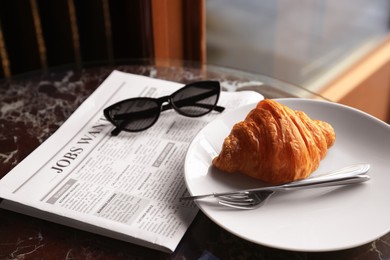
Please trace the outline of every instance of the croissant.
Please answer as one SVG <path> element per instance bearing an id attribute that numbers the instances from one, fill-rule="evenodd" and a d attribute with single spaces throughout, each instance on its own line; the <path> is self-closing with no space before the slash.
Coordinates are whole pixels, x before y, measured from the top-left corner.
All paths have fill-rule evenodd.
<path id="1" fill-rule="evenodd" d="M 320 162 L 326 155 L 328 149 L 332 146 L 335 141 L 335 133 L 333 127 L 329 124 L 325 122 L 311 119 L 303 111 L 295 111 L 273 100 L 266 99 L 259 102 L 255 108 L 249 112 L 244 121 L 239 122 L 234 125 L 230 133 L 224 140 L 220 154 L 212 160 L 212 164 L 217 168 L 225 172 L 232 173 L 239 172 L 272 184 L 280 184 L 306 178 L 319 167 Z"/>

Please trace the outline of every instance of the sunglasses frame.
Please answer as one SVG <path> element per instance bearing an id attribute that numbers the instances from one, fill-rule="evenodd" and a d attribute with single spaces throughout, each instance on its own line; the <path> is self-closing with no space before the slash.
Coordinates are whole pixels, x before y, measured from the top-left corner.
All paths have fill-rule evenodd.
<path id="1" fill-rule="evenodd" d="M 122 131 L 129 132 L 140 132 L 145 130 L 153 126 L 158 120 L 160 116 L 161 112 L 171 109 L 173 109 L 179 114 L 188 117 L 199 117 L 209 113 L 214 110 L 218 112 L 223 112 L 225 108 L 217 105 L 221 91 L 221 87 L 218 81 L 198 81 L 187 84 L 170 95 L 164 96 L 159 98 L 143 97 L 139 97 L 126 99 L 115 103 L 104 109 L 103 113 L 107 120 L 115 126 L 114 130 L 112 130 L 111 135 L 116 136 Z M 118 115 L 124 119 L 114 119 L 110 112 L 119 105 L 130 102 L 136 102 L 138 101 L 146 101 L 155 103 L 157 105 L 158 111 L 156 111 L 155 117 L 152 123 L 145 127 L 139 129 L 131 130 L 119 125 L 115 120 L 124 120 L 131 117 L 127 114 Z M 179 93 L 184 91 L 188 88 L 195 87 L 208 86 L 213 86 L 215 90 L 216 99 L 214 105 L 203 105 L 205 106 L 209 106 L 207 111 L 196 115 L 183 112 L 175 103 L 180 102 L 180 101 L 174 101 L 174 97 Z M 181 101 L 182 102 L 191 102 L 190 97 Z M 138 113 L 145 113 L 145 111 L 142 111 Z M 149 109 L 153 110 L 156 108 L 151 108 Z M 138 112 L 130 112 L 133 114 Z M 201 104 L 196 104 L 199 106 Z M 167 104 L 163 103 L 167 102 Z M 196 98 L 197 96 L 193 97 Z"/>

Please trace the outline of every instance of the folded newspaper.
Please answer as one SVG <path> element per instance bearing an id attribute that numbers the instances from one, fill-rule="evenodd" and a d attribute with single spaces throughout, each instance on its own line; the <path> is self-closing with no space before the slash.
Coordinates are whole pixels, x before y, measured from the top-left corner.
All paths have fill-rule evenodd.
<path id="1" fill-rule="evenodd" d="M 193 137 L 209 122 L 217 117 L 220 113 L 213 113 L 197 118 L 183 117 L 172 110 L 162 113 L 157 123 L 146 131 L 135 133 L 122 132 L 119 136 L 111 136 L 110 131 L 114 128 L 104 117 L 102 112 L 104 108 L 122 99 L 141 96 L 158 97 L 168 95 L 184 85 L 181 84 L 117 71 L 113 72 L 96 90 L 69 118 L 56 132 L 4 177 L 0 181 L 0 197 L 4 199 L 1 203 L 0 207 L 99 234 L 167 252 L 173 252 L 199 210 L 193 202 L 180 202 L 179 198 L 187 194 L 184 178 L 184 161 L 187 149 Z M 227 107 L 225 112 L 246 104 L 257 102 L 263 98 L 259 93 L 244 91 L 242 92 L 222 92 L 218 105 Z"/>

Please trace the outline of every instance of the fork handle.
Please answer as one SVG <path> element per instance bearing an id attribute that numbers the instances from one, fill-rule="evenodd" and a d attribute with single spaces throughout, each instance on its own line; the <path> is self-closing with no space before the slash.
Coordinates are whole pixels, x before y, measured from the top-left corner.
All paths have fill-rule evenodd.
<path id="1" fill-rule="evenodd" d="M 337 186 L 350 184 L 364 182 L 369 180 L 370 178 L 369 176 L 364 174 L 359 174 L 361 175 L 349 176 L 343 177 L 337 176 L 337 178 L 326 178 L 319 180 L 317 179 L 312 182 L 296 183 L 291 183 L 278 186 L 272 187 L 268 190 L 279 191 L 285 191 L 301 189 L 324 187 Z"/>
<path id="2" fill-rule="evenodd" d="M 369 170 L 370 166 L 369 164 L 354 164 L 356 165 L 351 165 L 328 173 L 328 174 L 321 176 L 309 178 L 302 180 L 275 186 L 275 190 L 289 190 L 293 188 L 302 188 L 306 187 L 309 188 L 339 185 L 343 185 L 345 180 L 347 185 L 349 180 L 350 179 L 354 179 L 353 177 L 361 175 L 365 173 Z M 358 182 L 359 178 L 354 181 Z"/>

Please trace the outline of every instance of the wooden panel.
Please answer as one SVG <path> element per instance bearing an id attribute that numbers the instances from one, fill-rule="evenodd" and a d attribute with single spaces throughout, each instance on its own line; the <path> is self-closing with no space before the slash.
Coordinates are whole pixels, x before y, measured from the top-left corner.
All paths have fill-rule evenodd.
<path id="1" fill-rule="evenodd" d="M 6 74 L 10 75 L 8 60 L 8 57 L 5 48 L 4 40 L 1 26 L 1 22 L 0 25 L 0 78 L 4 77 Z M 5 72 L 6 71 L 8 72 Z"/>
<path id="2" fill-rule="evenodd" d="M 3 66 L 4 65 L 0 66 L 0 78 L 4 77 L 4 73 Z M 1 61 L 2 59 L 1 54 L 0 56 Z"/>
<path id="3" fill-rule="evenodd" d="M 8 76 L 54 66 L 65 65 L 81 66 L 89 64 L 105 63 L 123 60 L 128 63 L 129 59 L 154 58 L 151 6 L 150 0 L 85 0 L 81 1 L 71 0 L 19 0 L 17 1 L 0 1 L 0 23 L 2 27 L 5 48 L 3 48 L 2 58 L 0 76 L 6 74 L 3 68 L 6 64 L 10 69 Z"/>
<path id="4" fill-rule="evenodd" d="M 206 62 L 206 39 L 205 4 L 204 0 L 194 1 L 172 0 L 152 0 L 153 27 L 154 39 L 155 57 L 157 63 L 165 64 L 172 60 L 185 60 Z"/>
<path id="5" fill-rule="evenodd" d="M 75 53 L 70 22 L 69 11 L 67 0 L 58 0 L 54 1 L 48 0 L 38 0 L 38 4 L 42 29 L 46 51 L 47 62 L 48 66 L 56 66 L 66 64 L 75 64 Z"/>
<path id="6" fill-rule="evenodd" d="M 8 59 L 9 59 L 10 71 L 14 74 L 40 69 L 42 67 L 39 52 L 37 40 L 31 8 L 30 2 L 27 0 L 20 0 L 16 1 L 0 1 L 0 22 L 2 26 L 2 30 Z"/>
<path id="7" fill-rule="evenodd" d="M 105 20 L 110 18 L 105 16 L 104 3 L 103 1 L 89 0 L 83 0 L 81 1 L 74 1 L 77 17 L 77 21 L 80 43 L 81 55 L 83 63 L 87 63 L 93 61 L 106 61 L 112 58 L 112 52 L 110 44 L 111 39 L 108 39 L 108 34 Z"/>
<path id="8" fill-rule="evenodd" d="M 203 63 L 206 62 L 206 19 L 205 0 L 199 0 L 197 1 L 184 1 L 183 4 L 184 41 L 183 54 L 183 58 L 186 60 L 199 61 Z"/>
<path id="9" fill-rule="evenodd" d="M 184 55 L 183 42 L 183 5 L 182 0 L 152 0 L 153 27 L 155 56 L 157 62 L 164 62 L 168 59 L 182 59 Z"/>
<path id="10" fill-rule="evenodd" d="M 113 48 L 113 55 L 116 60 L 132 58 L 138 58 L 153 57 L 153 53 L 152 36 L 153 38 L 151 19 L 150 0 L 135 0 L 131 1 L 123 0 L 114 0 L 109 2 L 110 15 L 111 19 L 112 42 Z"/>

